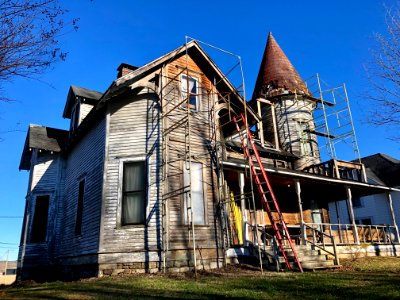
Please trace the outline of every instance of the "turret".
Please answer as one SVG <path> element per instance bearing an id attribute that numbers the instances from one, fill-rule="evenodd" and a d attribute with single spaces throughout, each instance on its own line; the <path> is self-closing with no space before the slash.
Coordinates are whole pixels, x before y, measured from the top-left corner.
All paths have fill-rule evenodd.
<path id="1" fill-rule="evenodd" d="M 320 156 L 316 137 L 314 133 L 315 126 L 313 118 L 313 112 L 315 108 L 315 100 L 312 96 L 306 85 L 296 70 L 278 44 L 270 32 L 267 42 L 257 79 L 253 95 L 253 106 L 262 117 L 262 123 L 258 125 L 260 142 L 269 142 L 273 144 L 277 150 L 285 150 L 299 157 L 299 159 L 295 164 L 295 169 L 302 169 L 307 166 L 320 162 Z"/>

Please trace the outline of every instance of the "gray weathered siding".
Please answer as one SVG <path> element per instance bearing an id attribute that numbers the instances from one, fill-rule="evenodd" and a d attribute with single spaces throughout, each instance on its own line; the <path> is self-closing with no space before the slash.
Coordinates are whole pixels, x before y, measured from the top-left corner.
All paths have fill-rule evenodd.
<path id="1" fill-rule="evenodd" d="M 159 194 L 161 170 L 160 166 L 159 129 L 159 104 L 154 94 L 142 94 L 138 95 L 129 95 L 109 103 L 109 120 L 108 145 L 106 167 L 106 181 L 104 193 L 104 202 L 102 226 L 102 242 L 99 251 L 110 253 L 109 258 L 114 261 L 112 253 L 126 253 L 130 254 L 147 249 L 152 250 L 159 250 L 161 244 L 160 229 L 161 223 Z M 146 209 L 147 226 L 143 225 L 120 226 L 122 174 L 120 172 L 123 161 L 146 158 L 148 165 L 148 198 Z M 122 263 L 125 258 L 122 254 L 117 260 Z M 107 261 L 106 255 L 103 261 Z"/>
<path id="2" fill-rule="evenodd" d="M 59 154 L 33 149 L 31 164 L 29 188 L 26 198 L 26 208 L 23 227 L 23 234 L 21 240 L 21 246 L 19 250 L 19 261 L 23 260 L 23 267 L 45 266 L 51 264 L 51 252 L 55 239 L 55 227 L 58 187 L 58 179 L 61 173 L 62 159 Z M 36 200 L 38 196 L 48 196 L 49 196 L 48 219 L 46 237 L 46 241 L 42 243 L 30 243 L 34 215 L 35 211 Z"/>
<path id="3" fill-rule="evenodd" d="M 62 202 L 59 209 L 57 229 L 59 233 L 57 240 L 57 257 L 62 258 L 68 256 L 76 256 L 84 254 L 97 253 L 99 244 L 99 235 L 101 211 L 101 203 L 103 176 L 103 165 L 105 150 L 105 120 L 104 118 L 90 130 L 74 147 L 67 157 L 65 168 L 65 174 L 63 180 L 64 189 Z M 81 235 L 75 235 L 75 229 L 79 188 L 79 184 L 82 179 L 85 179 L 85 185 L 83 205 L 82 231 Z"/>

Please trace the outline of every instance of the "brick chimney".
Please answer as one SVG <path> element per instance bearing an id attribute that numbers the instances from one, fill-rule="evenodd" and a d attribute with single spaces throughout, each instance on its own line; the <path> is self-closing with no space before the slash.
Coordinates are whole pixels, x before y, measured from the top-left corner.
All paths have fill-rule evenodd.
<path id="1" fill-rule="evenodd" d="M 138 69 L 138 67 L 124 63 L 121 63 L 117 69 L 118 73 L 117 78 L 119 78 Z"/>

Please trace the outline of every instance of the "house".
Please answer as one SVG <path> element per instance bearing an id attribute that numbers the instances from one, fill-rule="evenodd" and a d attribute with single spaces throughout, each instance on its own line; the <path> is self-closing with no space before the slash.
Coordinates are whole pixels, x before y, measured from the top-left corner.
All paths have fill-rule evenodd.
<path id="1" fill-rule="evenodd" d="M 374 224 L 387 225 L 392 224 L 392 218 L 390 209 L 387 204 L 387 195 L 383 193 L 362 197 L 354 198 L 352 201 L 354 211 L 354 215 L 356 224 L 364 225 L 367 229 Z M 370 183 L 399 188 L 400 186 L 400 161 L 385 154 L 379 153 L 360 159 L 365 166 L 368 175 L 368 179 Z M 336 207 L 332 206 L 330 209 L 332 222 L 337 223 L 341 222 L 345 223 L 349 222 L 344 201 L 338 202 Z M 400 192 L 394 192 L 391 196 L 393 204 L 393 208 L 396 213 L 396 224 L 399 224 L 400 220 Z"/>
<path id="2" fill-rule="evenodd" d="M 200 42 L 193 40 L 139 68 L 124 63 L 118 67 L 118 77 L 104 93 L 74 86 L 69 89 L 63 117 L 71 119 L 69 131 L 30 124 L 19 168 L 30 172 L 18 263 L 19 279 L 77 278 L 139 272 L 182 271 L 215 268 L 254 254 L 269 251 L 275 236 L 282 248 L 287 241 L 295 254 L 294 243 L 321 247 L 315 235 L 335 241 L 335 231 L 343 232 L 342 228 L 330 227 L 329 203 L 347 198 L 351 209 L 352 197 L 397 191 L 391 187 L 368 183 L 363 164 L 334 159 L 321 163 L 314 112 L 320 105 L 330 105 L 326 101 L 314 97 L 271 34 L 268 39 L 252 100 L 247 102 L 203 49 Z M 247 153 L 260 157 L 260 164 L 250 170 L 266 170 L 273 189 L 269 191 L 277 200 L 274 204 L 277 211 L 270 210 L 266 194 L 260 192 L 255 173 L 249 177 L 249 160 L 242 157 L 246 145 L 252 148 Z M 355 221 L 353 216 L 345 234 L 352 235 L 351 244 L 359 243 Z M 397 235 L 389 244 L 398 243 L 398 231 L 396 223 L 390 227 Z M 330 138 L 329 133 L 319 134 Z"/>

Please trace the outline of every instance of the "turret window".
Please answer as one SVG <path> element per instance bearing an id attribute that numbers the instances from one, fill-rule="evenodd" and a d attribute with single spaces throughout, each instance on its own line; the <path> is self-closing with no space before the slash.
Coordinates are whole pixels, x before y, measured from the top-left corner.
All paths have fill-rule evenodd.
<path id="1" fill-rule="evenodd" d="M 297 121 L 297 129 L 299 136 L 300 148 L 300 152 L 301 156 L 313 156 L 313 152 L 312 141 L 310 130 L 308 122 L 301 121 Z"/>

